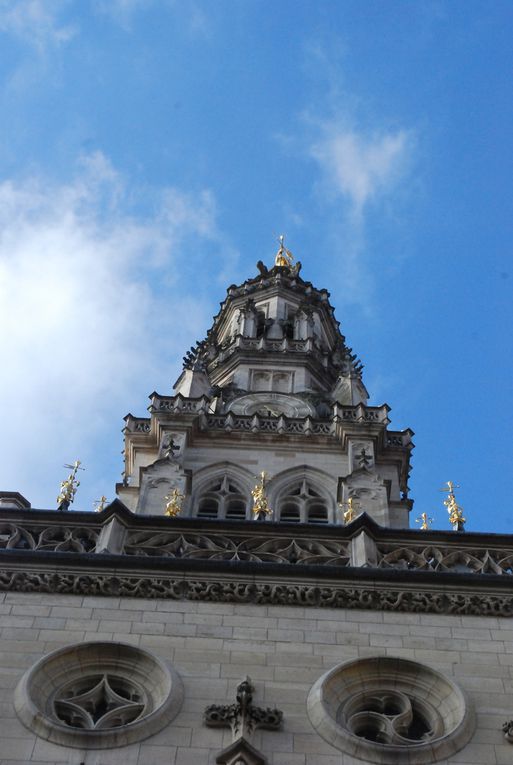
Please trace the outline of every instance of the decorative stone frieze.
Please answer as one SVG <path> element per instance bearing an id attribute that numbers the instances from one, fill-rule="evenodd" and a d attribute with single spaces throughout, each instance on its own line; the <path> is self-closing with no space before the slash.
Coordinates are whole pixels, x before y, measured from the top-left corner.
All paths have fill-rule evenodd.
<path id="1" fill-rule="evenodd" d="M 188 578 L 153 574 L 148 576 L 98 573 L 89 570 L 81 573 L 10 570 L 0 571 L 0 590 L 6 591 L 58 593 L 103 596 L 120 596 L 218 602 L 270 605 L 285 605 L 408 612 L 513 617 L 513 594 L 496 595 L 491 591 L 481 593 L 456 591 L 425 590 L 391 587 L 384 584 L 382 588 L 342 585 L 334 579 L 328 583 L 288 583 L 281 581 L 255 581 L 253 576 L 248 582 L 243 575 L 231 580 Z"/>

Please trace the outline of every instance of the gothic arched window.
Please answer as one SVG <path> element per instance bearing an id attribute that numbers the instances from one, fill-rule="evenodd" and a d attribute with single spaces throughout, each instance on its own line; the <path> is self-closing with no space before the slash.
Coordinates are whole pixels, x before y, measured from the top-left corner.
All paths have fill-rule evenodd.
<path id="1" fill-rule="evenodd" d="M 276 503 L 277 515 L 278 519 L 283 522 L 302 522 L 324 524 L 329 522 L 329 510 L 330 504 L 327 498 L 323 496 L 315 489 L 311 485 L 306 479 L 301 479 L 294 483 L 289 485 L 279 496 Z"/>
<path id="2" fill-rule="evenodd" d="M 200 494 L 197 500 L 196 510 L 194 514 L 198 517 L 203 518 L 237 520 L 245 520 L 248 513 L 248 499 L 239 485 L 230 477 L 226 475 L 215 479 L 208 485 L 204 489 Z"/>

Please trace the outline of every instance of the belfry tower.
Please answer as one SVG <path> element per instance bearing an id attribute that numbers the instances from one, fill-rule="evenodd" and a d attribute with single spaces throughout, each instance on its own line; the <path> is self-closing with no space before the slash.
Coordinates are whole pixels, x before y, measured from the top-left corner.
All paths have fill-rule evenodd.
<path id="1" fill-rule="evenodd" d="M 295 263 L 282 238 L 273 268 L 257 263 L 259 273 L 238 286 L 231 285 L 207 336 L 187 353 L 173 396 L 151 394 L 150 417 L 138 418 L 127 414 L 125 433 L 125 470 L 123 483 L 117 486 L 118 497 L 136 514 L 160 515 L 171 505 L 182 516 L 216 519 L 249 520 L 253 518 L 251 496 L 256 477 L 265 473 L 265 489 L 270 509 L 267 520 L 292 523 L 345 524 L 365 512 L 383 527 L 406 528 L 413 501 L 407 499 L 412 430 L 388 431 L 388 405 L 369 406 L 360 362 L 341 334 L 327 290 L 316 288 L 300 276 L 301 263 Z"/>
<path id="2" fill-rule="evenodd" d="M 258 263 L 258 275 L 231 287 L 206 337 L 188 352 L 173 395 L 152 394 L 148 418 L 125 417 L 125 474 L 114 502 L 102 497 L 97 512 L 71 511 L 81 465 L 76 459 L 52 509 L 36 509 L 17 492 L 0 492 L 0 654 L 2 750 L 0 765 L 147 765 L 401 765 L 483 763 L 498 765 L 513 762 L 512 655 L 509 651 L 513 610 L 513 536 L 468 532 L 450 480 L 445 501 L 450 529 L 430 528 L 429 507 L 423 509 L 420 528 L 409 529 L 408 473 L 412 431 L 388 431 L 388 405 L 368 406 L 361 365 L 340 332 L 327 292 L 304 280 L 282 240 L 272 269 Z"/>

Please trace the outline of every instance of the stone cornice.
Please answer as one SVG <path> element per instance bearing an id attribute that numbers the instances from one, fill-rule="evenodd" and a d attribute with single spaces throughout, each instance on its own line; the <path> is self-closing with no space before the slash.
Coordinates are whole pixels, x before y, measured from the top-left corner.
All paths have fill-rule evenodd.
<path id="1" fill-rule="evenodd" d="M 204 521 L 133 515 L 117 500 L 101 513 L 13 510 L 0 512 L 0 539 L 5 548 L 0 553 L 0 589 L 9 590 L 159 597 L 264 603 L 276 603 L 414 611 L 513 615 L 513 536 L 507 535 L 384 529 L 363 514 L 347 527 L 251 522 Z"/>

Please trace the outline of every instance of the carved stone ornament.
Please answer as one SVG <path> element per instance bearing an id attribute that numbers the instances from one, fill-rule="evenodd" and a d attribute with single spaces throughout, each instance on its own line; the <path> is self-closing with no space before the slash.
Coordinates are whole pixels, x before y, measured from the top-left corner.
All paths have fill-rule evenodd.
<path id="1" fill-rule="evenodd" d="M 267 582 L 214 581 L 152 576 L 131 576 L 59 572 L 29 572 L 17 570 L 5 570 L 0 573 L 0 591 L 37 592 L 136 597 L 221 602 L 293 605 L 424 613 L 441 613 L 462 615 L 513 616 L 513 596 L 484 593 L 470 593 L 387 589 L 360 588 L 335 585 L 292 584 Z"/>
<path id="2" fill-rule="evenodd" d="M 210 727 L 230 727 L 234 740 L 232 744 L 221 752 L 216 759 L 216 763 L 223 765 L 265 765 L 266 759 L 248 742 L 257 728 L 276 730 L 282 726 L 283 713 L 277 709 L 254 707 L 252 701 L 254 687 L 247 676 L 239 685 L 236 692 L 236 703 L 228 705 L 210 705 L 205 710 L 205 724 Z"/>
<path id="3" fill-rule="evenodd" d="M 256 750 L 245 738 L 241 737 L 223 750 L 216 758 L 217 765 L 266 765 L 267 759 Z"/>
<path id="4" fill-rule="evenodd" d="M 205 711 L 205 725 L 212 727 L 231 727 L 234 739 L 244 736 L 249 739 L 257 728 L 261 728 L 269 730 L 278 730 L 282 725 L 283 713 L 276 709 L 255 707 L 252 702 L 253 686 L 250 679 L 246 677 L 237 688 L 235 704 L 225 705 L 209 705 Z"/>
<path id="5" fill-rule="evenodd" d="M 364 761 L 390 765 L 432 763 L 450 757 L 467 743 L 474 731 L 474 714 L 466 695 L 455 683 L 429 667 L 412 661 L 388 657 L 371 657 L 364 659 L 345 662 L 329 671 L 316 682 L 309 693 L 307 704 L 309 718 L 319 734 L 333 746 L 350 755 Z"/>
<path id="6" fill-rule="evenodd" d="M 24 674 L 15 691 L 15 708 L 19 718 L 26 727 L 44 739 L 64 746 L 99 749 L 123 746 L 146 738 L 158 732 L 176 716 L 183 701 L 183 687 L 180 679 L 174 670 L 148 652 L 123 643 L 91 642 L 61 648 L 45 656 Z"/>
<path id="7" fill-rule="evenodd" d="M 513 744 L 513 719 L 508 721 L 503 724 L 502 729 L 504 733 L 504 737 L 508 743 L 509 743 Z"/>

